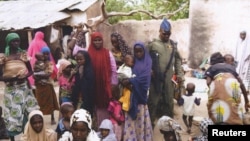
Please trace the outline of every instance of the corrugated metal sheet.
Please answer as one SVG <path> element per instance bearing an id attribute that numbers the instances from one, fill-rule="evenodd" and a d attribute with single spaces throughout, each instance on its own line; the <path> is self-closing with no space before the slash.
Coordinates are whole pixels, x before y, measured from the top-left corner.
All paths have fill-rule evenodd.
<path id="1" fill-rule="evenodd" d="M 85 11 L 87 8 L 97 1 L 98 0 L 21 0 L 19 1 L 0 1 L 0 30 L 8 30 L 13 29 L 15 30 L 27 28 L 37 28 L 46 26 L 53 23 L 57 21 L 60 21 L 71 17 L 70 13 L 63 12 L 63 10 L 67 9 L 71 10 L 76 9 Z"/>

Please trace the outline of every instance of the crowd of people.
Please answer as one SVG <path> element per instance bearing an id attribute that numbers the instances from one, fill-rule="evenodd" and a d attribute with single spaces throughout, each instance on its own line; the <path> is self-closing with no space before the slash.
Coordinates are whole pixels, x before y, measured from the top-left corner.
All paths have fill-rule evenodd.
<path id="1" fill-rule="evenodd" d="M 4 105 L 3 109 L 4 119 L 0 121 L 1 128 L 0 135 L 13 141 L 16 135 L 22 134 L 21 141 L 36 141 L 40 140 L 47 141 L 71 141 L 75 140 L 84 141 L 153 141 L 153 127 L 158 126 L 166 141 L 182 141 L 180 134 L 184 129 L 174 119 L 174 103 L 177 84 L 178 88 L 185 88 L 184 84 L 185 80 L 181 55 L 178 50 L 176 42 L 170 39 L 171 33 L 171 24 L 167 19 L 163 19 L 159 29 L 159 36 L 147 44 L 141 41 L 136 42 L 130 49 L 120 33 L 112 33 L 110 38 L 113 48 L 109 50 L 105 45 L 102 33 L 92 31 L 90 44 L 87 48 L 85 35 L 88 31 L 79 28 L 71 34 L 65 56 L 56 63 L 47 44 L 44 40 L 44 35 L 41 31 L 37 32 L 27 51 L 20 48 L 20 36 L 15 33 L 9 33 L 6 38 L 5 52 L 0 55 L 0 80 L 6 84 L 4 95 Z M 248 93 L 234 63 L 234 56 L 229 54 L 223 56 L 219 51 L 210 56 L 210 66 L 205 72 L 204 77 L 209 87 L 208 113 L 209 117 L 205 117 L 201 122 L 201 136 L 190 138 L 195 141 L 207 140 L 207 125 L 216 124 L 232 124 L 243 125 L 242 113 L 245 107 L 246 112 L 250 106 L 247 95 Z M 191 133 L 193 118 L 195 111 L 195 104 L 199 105 L 201 99 L 194 96 L 195 88 L 195 83 L 188 83 L 185 90 L 178 90 L 179 94 L 177 101 L 178 105 L 183 107 L 183 121 L 186 125 L 187 133 Z M 51 124 L 58 124 L 56 129 L 50 129 L 45 126 L 44 115 L 51 115 Z M 54 86 L 54 80 L 58 81 L 59 89 L 59 98 L 57 98 Z M 57 123 L 54 114 L 54 110 L 59 110 L 59 119 Z M 243 94 L 246 105 L 242 107 L 241 93 Z M 219 106 L 224 112 L 218 111 Z M 173 76 L 177 77 L 173 83 Z"/>

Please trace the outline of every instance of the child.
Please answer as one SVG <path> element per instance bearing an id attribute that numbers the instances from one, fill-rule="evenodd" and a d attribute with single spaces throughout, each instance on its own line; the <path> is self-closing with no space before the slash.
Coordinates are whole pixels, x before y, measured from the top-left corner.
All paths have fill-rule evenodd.
<path id="1" fill-rule="evenodd" d="M 45 120 L 43 116 L 43 113 L 39 110 L 33 110 L 29 115 L 28 121 L 25 126 L 24 133 L 21 138 L 21 141 L 39 141 L 37 140 L 44 141 L 57 141 L 57 135 L 55 131 L 51 129 L 47 128 L 46 127 Z"/>
<path id="2" fill-rule="evenodd" d="M 2 108 L 0 105 L 0 139 L 9 139 L 9 138 L 7 134 L 7 130 L 5 125 L 4 120 L 2 117 Z"/>
<path id="3" fill-rule="evenodd" d="M 183 120 L 187 128 L 187 133 L 191 134 L 191 130 L 193 119 L 193 118 L 195 111 L 195 104 L 198 105 L 200 105 L 200 100 L 201 100 L 200 98 L 196 98 L 193 94 L 195 90 L 195 84 L 193 83 L 188 83 L 186 88 L 187 94 L 183 95 L 180 99 L 178 103 L 179 105 L 183 105 Z"/>
<path id="4" fill-rule="evenodd" d="M 164 139 L 166 141 L 181 141 L 181 138 L 180 134 L 181 130 L 182 130 L 180 125 L 173 119 L 167 116 L 163 116 L 157 121 L 157 125 L 161 133 L 162 135 L 163 133 Z"/>
<path id="5" fill-rule="evenodd" d="M 35 62 L 33 70 L 34 70 L 34 74 L 33 72 L 34 78 L 36 78 L 36 83 L 40 83 L 43 84 L 48 82 L 48 80 L 43 78 L 43 77 L 40 76 L 45 75 L 47 74 L 49 77 L 50 73 L 48 71 L 49 66 L 48 68 L 47 64 L 45 64 L 45 58 L 43 54 L 39 52 L 35 54 L 36 62 Z"/>
<path id="6" fill-rule="evenodd" d="M 68 102 L 64 102 L 64 104 L 63 102 L 60 108 L 60 112 L 62 116 L 61 119 L 60 119 L 56 129 L 56 131 L 58 135 L 58 139 L 60 138 L 62 134 L 66 131 L 69 131 L 70 129 L 70 119 L 75 110 L 73 105 L 72 104 Z"/>
<path id="7" fill-rule="evenodd" d="M 116 136 L 113 131 L 113 127 L 112 122 L 108 119 L 104 119 L 101 123 L 99 129 L 100 130 L 98 134 L 98 135 L 101 139 L 101 141 L 118 141 L 116 137 Z"/>
<path id="8" fill-rule="evenodd" d="M 236 63 L 233 56 L 230 54 L 226 54 L 225 53 L 224 58 L 225 63 L 230 64 L 236 67 Z"/>
<path id="9" fill-rule="evenodd" d="M 110 120 L 111 120 L 114 127 L 114 132 L 116 136 L 118 141 L 121 141 L 122 137 L 123 125 L 125 118 L 125 117 L 123 112 L 121 103 L 118 100 L 120 95 L 119 92 L 119 88 L 120 87 L 117 86 L 113 87 L 112 92 L 112 99 L 109 103 L 108 111 L 109 111 L 110 116 Z"/>
<path id="10" fill-rule="evenodd" d="M 75 82 L 73 71 L 73 66 L 70 61 L 69 61 L 65 59 L 61 59 L 60 62 L 58 77 L 59 91 L 59 104 L 62 104 L 64 102 L 72 102 L 71 97 L 73 86 Z"/>
<path id="11" fill-rule="evenodd" d="M 125 61 L 125 63 L 120 66 L 117 71 L 118 75 L 118 80 L 121 81 L 126 78 L 131 78 L 136 76 L 132 74 L 132 70 L 131 68 L 134 64 L 134 59 L 132 55 L 126 55 L 124 59 Z M 130 107 L 130 96 L 131 92 L 130 91 L 131 87 L 129 84 L 128 86 L 122 87 L 122 96 L 119 100 L 122 104 L 122 108 L 124 111 L 128 111 Z"/>

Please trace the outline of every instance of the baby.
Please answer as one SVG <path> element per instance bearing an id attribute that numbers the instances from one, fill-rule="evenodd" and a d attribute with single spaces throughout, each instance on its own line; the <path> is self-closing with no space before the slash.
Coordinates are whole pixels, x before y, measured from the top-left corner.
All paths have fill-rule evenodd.
<path id="1" fill-rule="evenodd" d="M 34 69 L 33 67 L 34 72 L 34 74 L 33 72 L 34 77 L 38 78 L 38 82 L 43 83 L 47 83 L 48 81 L 47 79 L 43 79 L 43 78 L 39 76 L 43 75 L 47 75 L 46 74 L 50 75 L 49 71 L 48 73 L 48 67 L 46 62 L 45 64 L 45 58 L 43 54 L 41 53 L 36 53 L 35 55 L 36 61 L 34 65 Z"/>

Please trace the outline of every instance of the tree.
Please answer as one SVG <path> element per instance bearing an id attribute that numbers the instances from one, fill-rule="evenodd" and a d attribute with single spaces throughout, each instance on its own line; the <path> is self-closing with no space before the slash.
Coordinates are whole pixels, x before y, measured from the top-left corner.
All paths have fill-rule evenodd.
<path id="1" fill-rule="evenodd" d="M 107 20 L 107 24 L 113 24 L 118 22 L 122 20 L 133 19 L 139 20 L 152 19 L 161 19 L 164 17 L 174 20 L 184 18 L 188 18 L 189 0 L 107 0 L 109 1 L 103 0 L 102 4 L 101 5 L 102 14 L 101 15 L 94 18 L 88 19 L 88 24 L 84 23 L 86 26 L 92 30 L 95 30 L 97 26 Z"/>

